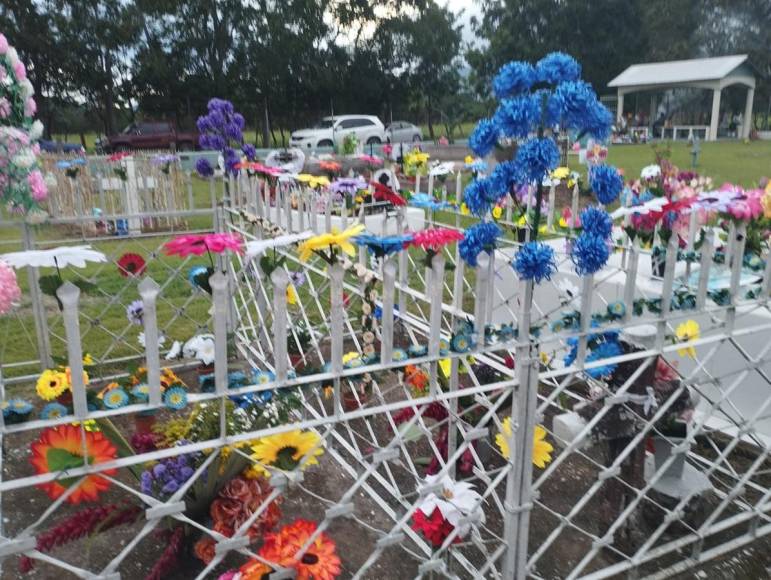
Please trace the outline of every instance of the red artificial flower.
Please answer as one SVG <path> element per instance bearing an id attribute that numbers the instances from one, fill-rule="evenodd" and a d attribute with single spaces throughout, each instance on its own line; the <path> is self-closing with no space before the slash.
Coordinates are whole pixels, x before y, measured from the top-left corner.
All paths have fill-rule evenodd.
<path id="1" fill-rule="evenodd" d="M 131 156 L 131 153 L 123 151 L 119 152 L 117 152 L 110 155 L 107 159 L 110 162 L 114 162 L 119 161 L 127 157 Z"/>
<path id="2" fill-rule="evenodd" d="M 340 163 L 332 161 L 320 161 L 319 166 L 321 170 L 331 172 L 336 172 L 340 171 L 342 167 Z"/>
<path id="3" fill-rule="evenodd" d="M 259 552 L 260 557 L 276 566 L 296 569 L 296 580 L 333 580 L 341 574 L 341 559 L 337 556 L 335 542 L 323 532 L 317 535 L 308 548 L 299 559 L 294 558 L 317 529 L 317 524 L 307 520 L 300 519 L 282 528 L 278 533 L 267 534 L 264 543 Z"/>
<path id="4" fill-rule="evenodd" d="M 177 236 L 164 245 L 164 251 L 168 256 L 175 255 L 185 258 L 190 255 L 200 256 L 207 252 L 220 254 L 228 250 L 238 253 L 243 253 L 243 244 L 242 239 L 238 235 L 230 233 L 215 233 L 213 234 L 193 234 Z"/>
<path id="5" fill-rule="evenodd" d="M 411 528 L 420 532 L 435 546 L 441 546 L 446 538 L 451 534 L 455 527 L 447 521 L 442 514 L 441 510 L 437 507 L 433 511 L 431 515 L 427 517 L 419 508 L 413 513 Z M 457 543 L 461 541 L 460 537 L 456 536 L 452 542 Z"/>
<path id="6" fill-rule="evenodd" d="M 140 276 L 143 274 L 146 268 L 146 262 L 140 255 L 133 253 L 126 253 L 120 257 L 120 258 L 117 262 L 118 269 L 120 274 L 125 277 Z"/>
<path id="7" fill-rule="evenodd" d="M 464 234 L 459 231 L 447 228 L 431 228 L 412 233 L 412 239 L 409 243 L 409 245 L 437 251 L 442 247 L 450 243 L 460 241 L 464 239 Z"/>
<path id="8" fill-rule="evenodd" d="M 375 181 L 371 182 L 371 183 L 374 188 L 373 195 L 376 200 L 389 202 L 395 206 L 404 206 L 407 204 L 406 200 L 387 186 Z"/>
<path id="9" fill-rule="evenodd" d="M 90 431 L 81 432 L 81 428 L 68 424 L 44 430 L 37 441 L 31 445 L 32 456 L 30 460 L 38 475 L 58 471 L 64 471 L 85 465 L 84 452 L 84 444 L 90 465 L 108 462 L 116 458 L 117 450 L 102 432 Z M 83 501 L 95 501 L 101 493 L 110 487 L 110 482 L 97 473 L 83 477 L 63 478 L 37 485 L 43 489 L 53 501 L 63 495 L 70 485 L 75 485 L 76 489 L 67 497 L 67 502 L 77 504 Z M 103 475 L 114 475 L 118 470 L 114 468 L 102 471 Z"/>

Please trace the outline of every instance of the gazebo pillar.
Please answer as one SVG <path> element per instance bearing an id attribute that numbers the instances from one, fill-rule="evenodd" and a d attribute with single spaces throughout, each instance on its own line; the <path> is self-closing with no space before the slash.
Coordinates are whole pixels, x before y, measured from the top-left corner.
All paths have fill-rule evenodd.
<path id="1" fill-rule="evenodd" d="M 747 139 L 749 138 L 752 125 L 753 103 L 754 99 L 754 87 L 748 87 L 747 92 L 747 97 L 742 127 L 742 139 Z"/>
<path id="2" fill-rule="evenodd" d="M 617 95 L 617 108 L 616 121 L 617 125 L 620 125 L 623 116 L 624 100 L 624 93 L 618 88 Z"/>
<path id="3" fill-rule="evenodd" d="M 717 88 L 713 90 L 712 111 L 710 121 L 710 129 L 709 140 L 713 141 L 717 140 L 717 136 L 719 123 L 719 119 L 721 96 L 721 88 Z"/>

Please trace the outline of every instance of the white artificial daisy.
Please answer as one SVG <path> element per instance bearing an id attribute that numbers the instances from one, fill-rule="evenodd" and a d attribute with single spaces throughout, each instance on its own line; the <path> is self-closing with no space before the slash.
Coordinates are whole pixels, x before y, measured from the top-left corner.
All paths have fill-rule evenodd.
<path id="1" fill-rule="evenodd" d="M 179 341 L 174 341 L 170 349 L 164 358 L 167 360 L 173 360 L 179 358 L 182 350 L 182 343 Z"/>
<path id="2" fill-rule="evenodd" d="M 642 180 L 652 180 L 658 178 L 661 174 L 661 167 L 657 164 L 652 164 L 642 168 L 640 176 Z"/>
<path id="3" fill-rule="evenodd" d="M 295 234 L 289 234 L 280 236 L 270 239 L 251 241 L 246 243 L 246 257 L 250 259 L 259 256 L 267 250 L 286 246 L 310 238 L 313 234 L 311 230 Z"/>
<path id="4" fill-rule="evenodd" d="M 142 347 L 146 347 L 146 340 L 144 332 L 140 332 L 137 337 L 138 342 Z M 160 347 L 166 342 L 166 337 L 161 334 L 158 338 L 158 347 Z"/>
<path id="5" fill-rule="evenodd" d="M 431 492 L 426 495 L 417 507 L 428 517 L 438 508 L 445 520 L 458 529 L 459 538 L 465 536 L 470 529 L 472 523 L 465 523 L 459 526 L 459 522 L 463 518 L 475 519 L 484 524 L 485 516 L 481 506 L 482 496 L 474 490 L 474 486 L 465 482 L 457 482 L 446 476 L 427 476 L 425 480 L 425 487 L 433 488 L 441 484 L 441 490 L 437 492 Z"/>
<path id="6" fill-rule="evenodd" d="M 90 245 L 80 246 L 63 246 L 47 250 L 30 250 L 5 254 L 0 257 L 14 268 L 33 267 L 59 267 L 74 266 L 80 268 L 86 267 L 87 262 L 107 262 L 106 256 L 101 252 L 92 249 Z"/>

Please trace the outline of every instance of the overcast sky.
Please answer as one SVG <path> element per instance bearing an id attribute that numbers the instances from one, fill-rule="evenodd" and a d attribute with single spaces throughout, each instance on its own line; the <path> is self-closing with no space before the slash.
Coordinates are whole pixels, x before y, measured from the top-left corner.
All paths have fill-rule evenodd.
<path id="1" fill-rule="evenodd" d="M 457 14 L 464 11 L 460 21 L 464 24 L 463 39 L 465 43 L 469 43 L 473 41 L 474 37 L 469 24 L 470 18 L 474 15 L 479 16 L 481 12 L 479 5 L 475 0 L 446 0 L 445 5 L 447 6 Z M 443 0 L 439 0 L 440 4 Z"/>

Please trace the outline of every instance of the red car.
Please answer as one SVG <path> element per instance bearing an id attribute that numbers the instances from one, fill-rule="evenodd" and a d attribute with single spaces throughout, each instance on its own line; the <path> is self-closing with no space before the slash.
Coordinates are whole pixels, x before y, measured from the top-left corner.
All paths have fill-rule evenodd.
<path id="1" fill-rule="evenodd" d="M 142 122 L 130 125 L 121 133 L 107 137 L 104 149 L 108 152 L 113 152 L 137 149 L 175 149 L 181 151 L 187 151 L 196 149 L 198 142 L 198 134 L 194 132 L 179 132 L 171 122 Z"/>

